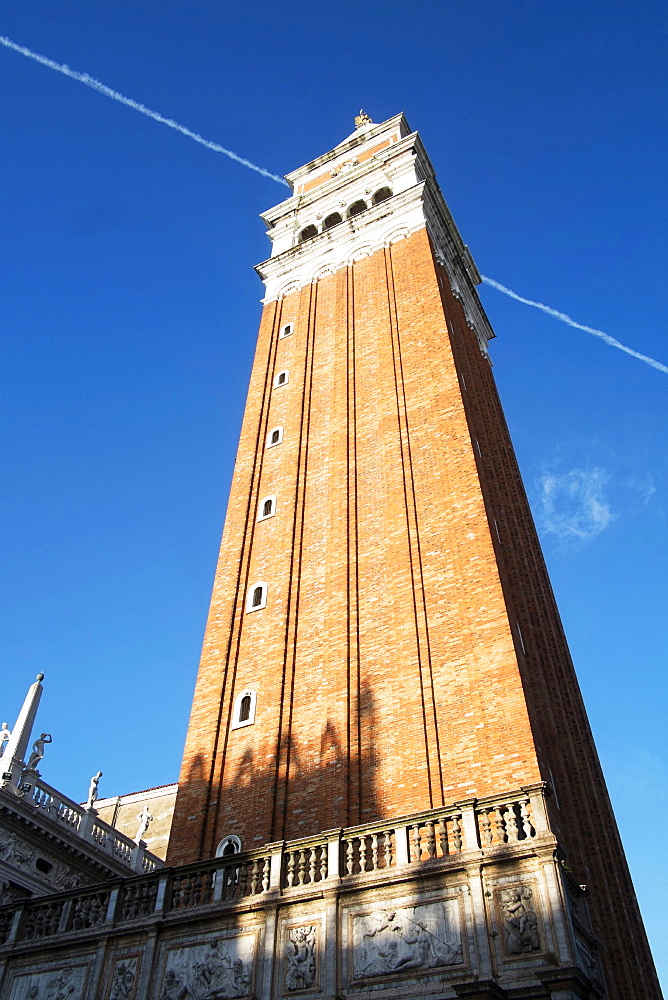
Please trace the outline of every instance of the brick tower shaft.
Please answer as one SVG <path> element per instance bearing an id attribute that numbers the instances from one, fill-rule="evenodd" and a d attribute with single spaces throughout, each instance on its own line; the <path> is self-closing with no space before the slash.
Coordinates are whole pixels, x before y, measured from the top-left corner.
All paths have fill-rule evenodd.
<path id="1" fill-rule="evenodd" d="M 578 883 L 589 887 L 594 932 L 602 940 L 608 995 L 616 1000 L 660 996 L 630 878 L 563 632 L 491 372 L 487 343 L 493 335 L 474 289 L 480 278 L 448 212 L 421 141 L 401 115 L 379 126 L 365 121 L 337 148 L 288 176 L 294 195 L 266 215 L 273 256 L 258 268 L 267 290 L 187 741 L 170 845 L 170 863 L 181 864 L 212 856 L 227 845 L 244 850 L 340 828 L 377 823 L 546 785 L 550 827 Z"/>

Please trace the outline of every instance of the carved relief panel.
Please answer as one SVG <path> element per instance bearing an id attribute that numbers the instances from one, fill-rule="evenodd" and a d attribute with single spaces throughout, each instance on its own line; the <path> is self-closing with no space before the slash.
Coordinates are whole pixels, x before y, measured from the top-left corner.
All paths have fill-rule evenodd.
<path id="1" fill-rule="evenodd" d="M 351 915 L 353 953 L 351 978 L 356 980 L 401 973 L 419 974 L 434 969 L 461 964 L 464 960 L 458 900 L 450 900 L 393 908 L 385 906 Z"/>
<path id="2" fill-rule="evenodd" d="M 542 951 L 543 945 L 539 919 L 536 887 L 524 884 L 496 890 L 496 898 L 503 948 L 506 957 L 513 958 Z"/>
<path id="3" fill-rule="evenodd" d="M 320 921 L 316 922 L 306 922 L 296 925 L 286 925 L 285 933 L 284 993 L 291 993 L 302 990 L 312 990 L 317 986 L 318 976 L 318 956 L 317 952 L 320 927 Z"/>
<path id="4" fill-rule="evenodd" d="M 161 978 L 157 996 L 161 1000 L 182 1000 L 185 996 L 192 1000 L 225 1000 L 250 996 L 254 993 L 254 969 L 257 946 L 257 935 L 253 932 L 227 935 L 217 934 L 193 944 L 166 947 Z"/>
<path id="5" fill-rule="evenodd" d="M 11 985 L 9 1000 L 81 1000 L 88 965 L 79 965 L 57 969 L 52 966 L 46 969 L 16 976 Z"/>
<path id="6" fill-rule="evenodd" d="M 136 990 L 139 968 L 139 959 L 135 956 L 116 959 L 112 968 L 110 988 L 107 994 L 107 1000 L 133 1000 Z"/>

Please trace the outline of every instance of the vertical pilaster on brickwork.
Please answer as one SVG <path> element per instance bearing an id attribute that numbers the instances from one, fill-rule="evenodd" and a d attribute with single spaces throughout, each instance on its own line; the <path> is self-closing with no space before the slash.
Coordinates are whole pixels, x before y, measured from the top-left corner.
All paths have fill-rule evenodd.
<path id="1" fill-rule="evenodd" d="M 479 965 L 479 974 L 481 980 L 491 979 L 493 967 L 489 933 L 488 929 L 489 923 L 485 898 L 485 886 L 482 865 L 467 865 L 466 869 L 468 880 L 467 884 L 462 887 L 462 891 L 468 898 L 472 916 L 472 925 Z"/>
<path id="2" fill-rule="evenodd" d="M 276 950 L 277 920 L 277 909 L 274 905 L 266 909 L 265 914 L 264 942 L 261 961 L 262 975 L 260 998 L 264 1000 L 271 1000 L 274 994 L 273 986 L 274 957 Z"/>

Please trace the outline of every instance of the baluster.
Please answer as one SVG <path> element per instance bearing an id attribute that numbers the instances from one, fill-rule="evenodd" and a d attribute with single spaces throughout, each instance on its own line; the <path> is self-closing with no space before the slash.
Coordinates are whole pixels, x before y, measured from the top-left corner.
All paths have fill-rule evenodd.
<path id="1" fill-rule="evenodd" d="M 392 831 L 388 830 L 383 832 L 384 867 L 389 867 L 392 863 L 392 850 L 391 835 Z"/>
<path id="2" fill-rule="evenodd" d="M 449 849 L 447 831 L 447 819 L 443 816 L 439 821 L 439 839 L 441 854 L 444 857 L 448 855 Z"/>
<path id="3" fill-rule="evenodd" d="M 354 841 L 352 837 L 347 843 L 346 848 L 346 871 L 348 875 L 352 875 L 354 866 Z"/>
<path id="4" fill-rule="evenodd" d="M 254 859 L 251 869 L 250 887 L 250 891 L 251 895 L 255 895 L 257 891 L 259 870 L 259 861 Z"/>
<path id="5" fill-rule="evenodd" d="M 413 824 L 411 829 L 412 831 L 412 838 L 413 856 L 411 860 L 417 861 L 421 861 L 421 856 L 420 831 L 419 824 Z"/>
<path id="6" fill-rule="evenodd" d="M 320 855 L 319 878 L 321 880 L 326 880 L 328 873 L 328 861 L 327 846 L 320 846 Z"/>
<path id="7" fill-rule="evenodd" d="M 297 885 L 305 885 L 306 854 L 306 850 L 304 849 L 299 852 L 298 872 L 297 881 Z"/>
<path id="8" fill-rule="evenodd" d="M 506 833 L 502 809 L 498 807 L 495 811 L 495 822 L 498 841 L 502 844 L 506 842 Z"/>
<path id="9" fill-rule="evenodd" d="M 191 881 L 190 877 L 186 876 L 181 880 L 180 904 L 180 908 L 186 908 L 189 906 L 191 891 Z"/>
<path id="10" fill-rule="evenodd" d="M 378 869 L 378 834 L 374 833 L 371 837 L 371 870 L 374 871 Z"/>
<path id="11" fill-rule="evenodd" d="M 262 891 L 267 892 L 269 888 L 270 880 L 270 873 L 271 857 L 263 858 L 262 881 Z"/>
<path id="12" fill-rule="evenodd" d="M 316 852 L 316 848 L 314 847 L 310 849 L 309 856 L 309 882 L 312 883 L 316 881 L 316 865 L 317 861 Z"/>
<path id="13" fill-rule="evenodd" d="M 530 810 L 530 800 L 528 797 L 520 801 L 520 807 L 522 831 L 527 839 L 535 836 L 535 829 L 532 823 L 532 818 Z"/>
<path id="14" fill-rule="evenodd" d="M 248 879 L 248 865 L 244 863 L 239 865 L 238 874 L 238 891 L 237 895 L 242 898 L 246 894 L 246 890 Z"/>
<path id="15" fill-rule="evenodd" d="M 367 869 L 367 838 L 365 834 L 359 838 L 359 859 L 360 873 L 364 873 Z"/>
<path id="16" fill-rule="evenodd" d="M 482 837 L 484 845 L 491 846 L 493 839 L 493 834 L 491 828 L 490 814 L 491 810 L 487 809 L 483 809 L 480 813 L 480 818 L 482 829 Z"/>
<path id="17" fill-rule="evenodd" d="M 461 825 L 460 824 L 461 814 L 455 813 L 452 819 L 453 840 L 456 851 L 460 851 L 462 847 Z"/>
<path id="18" fill-rule="evenodd" d="M 436 856 L 436 850 L 434 826 L 434 822 L 430 820 L 426 822 L 427 836 L 427 853 L 430 860 Z"/>
<path id="19" fill-rule="evenodd" d="M 295 852 L 288 852 L 287 871 L 287 886 L 291 888 L 294 884 L 295 878 Z"/>
<path id="20" fill-rule="evenodd" d="M 513 803 L 507 805 L 505 815 L 506 829 L 509 842 L 518 842 L 518 827 Z"/>

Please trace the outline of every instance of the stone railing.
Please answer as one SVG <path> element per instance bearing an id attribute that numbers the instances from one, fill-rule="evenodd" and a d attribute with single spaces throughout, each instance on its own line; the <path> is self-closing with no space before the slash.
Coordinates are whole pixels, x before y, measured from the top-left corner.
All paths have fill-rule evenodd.
<path id="1" fill-rule="evenodd" d="M 30 804 L 60 825 L 67 828 L 128 867 L 132 871 L 139 873 L 151 873 L 164 865 L 161 859 L 147 851 L 143 841 L 138 844 L 99 818 L 94 810 L 88 810 L 64 796 L 38 777 L 20 799 L 25 803 Z"/>
<path id="2" fill-rule="evenodd" d="M 462 802 L 453 807 L 434 810 L 375 826 L 362 826 L 326 832 L 319 837 L 267 845 L 261 849 L 174 868 L 166 868 L 86 890 L 75 890 L 0 908 L 0 945 L 104 926 L 115 926 L 154 915 L 160 919 L 194 908 L 253 901 L 267 894 L 313 891 L 318 883 L 356 881 L 390 868 L 403 868 L 408 875 L 418 865 L 441 865 L 466 854 L 521 850 L 524 843 L 550 834 L 545 805 L 545 787 L 542 783 L 505 797 Z"/>

